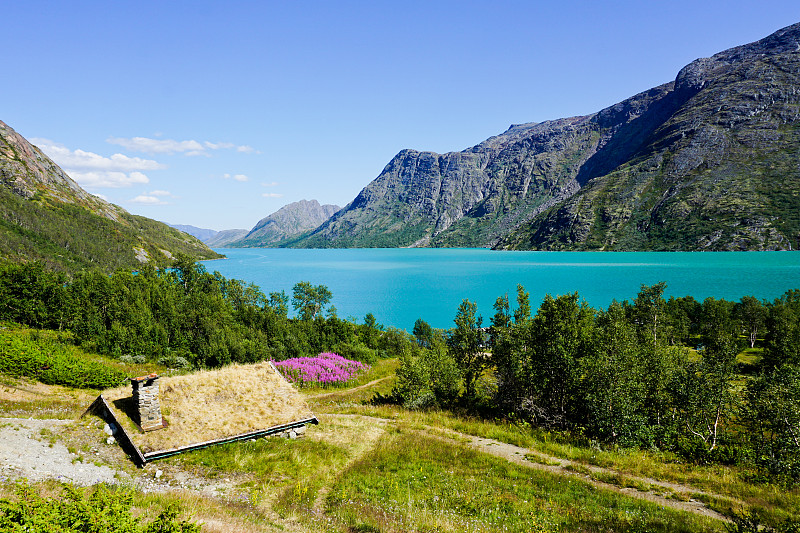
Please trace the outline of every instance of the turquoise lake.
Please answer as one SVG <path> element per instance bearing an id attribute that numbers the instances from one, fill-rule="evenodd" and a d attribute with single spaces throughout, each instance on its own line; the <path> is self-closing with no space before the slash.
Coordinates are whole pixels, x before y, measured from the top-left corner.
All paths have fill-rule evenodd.
<path id="1" fill-rule="evenodd" d="M 546 294 L 555 296 L 576 291 L 593 307 L 607 307 L 612 300 L 633 300 L 643 284 L 667 283 L 666 296 L 692 296 L 699 300 L 709 297 L 737 300 L 747 294 L 772 301 L 789 289 L 800 288 L 800 252 L 511 252 L 480 249 L 307 249 L 243 249 L 216 249 L 229 259 L 203 262 L 209 271 L 219 271 L 223 276 L 255 283 L 266 293 L 284 290 L 290 297 L 293 284 L 302 281 L 326 285 L 333 294 L 332 302 L 341 318 L 353 317 L 362 322 L 365 315 L 372 312 L 380 324 L 411 330 L 416 319 L 422 318 L 438 329 L 451 327 L 459 304 L 465 298 L 477 303 L 486 326 L 494 313 L 492 306 L 498 296 L 508 294 L 513 304 L 517 284 L 522 284 L 530 294 L 534 311 Z"/>

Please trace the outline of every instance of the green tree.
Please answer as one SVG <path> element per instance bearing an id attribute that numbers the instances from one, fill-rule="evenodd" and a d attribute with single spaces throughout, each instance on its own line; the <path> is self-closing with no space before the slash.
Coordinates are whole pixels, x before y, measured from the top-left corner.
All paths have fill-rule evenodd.
<path id="1" fill-rule="evenodd" d="M 517 307 L 514 312 L 514 320 L 516 324 L 522 324 L 531 318 L 531 310 L 529 293 L 525 291 L 524 286 L 517 284 L 517 297 L 516 299 Z"/>
<path id="2" fill-rule="evenodd" d="M 376 349 L 382 326 L 377 321 L 376 317 L 371 313 L 366 313 L 364 320 L 364 324 L 361 329 L 362 333 L 362 342 L 368 347 L 372 349 Z"/>
<path id="3" fill-rule="evenodd" d="M 448 347 L 463 377 L 466 401 L 474 401 L 476 396 L 476 382 L 485 368 L 488 366 L 489 360 L 483 349 L 483 332 L 481 328 L 482 317 L 477 314 L 477 305 L 465 299 L 460 305 L 454 320 L 456 326 L 448 334 Z"/>
<path id="4" fill-rule="evenodd" d="M 578 411 L 581 370 L 580 361 L 594 349 L 594 310 L 583 301 L 579 301 L 577 292 L 555 298 L 547 295 L 530 325 L 527 343 L 532 347 L 529 360 L 524 362 L 523 371 L 530 388 L 527 400 L 535 419 L 548 426 L 565 427 L 574 422 Z"/>
<path id="5" fill-rule="evenodd" d="M 708 343 L 701 352 L 701 360 L 694 362 L 686 361 L 678 371 L 681 376 L 677 381 L 678 385 L 675 396 L 675 402 L 681 422 L 691 437 L 704 443 L 706 451 L 712 452 L 717 446 L 726 424 L 733 416 L 736 405 L 736 397 L 734 393 L 734 382 L 737 377 L 736 368 L 736 357 L 739 350 L 738 342 L 733 334 L 723 335 L 715 332 L 713 342 Z"/>
<path id="6" fill-rule="evenodd" d="M 703 301 L 701 313 L 701 333 L 704 346 L 724 345 L 730 343 L 732 338 L 737 339 L 740 329 L 740 325 L 734 317 L 734 303 L 721 299 L 716 299 L 709 297 Z"/>
<path id="7" fill-rule="evenodd" d="M 493 306 L 496 314 L 492 317 L 491 324 L 492 328 L 505 328 L 511 325 L 512 321 L 512 317 L 510 311 L 510 306 L 508 296 L 505 295 L 497 298 Z"/>
<path id="8" fill-rule="evenodd" d="M 766 320 L 766 331 L 763 356 L 761 364 L 766 371 L 770 371 L 785 364 L 800 365 L 800 290 L 789 290 L 780 298 L 775 300 L 768 308 Z"/>
<path id="9" fill-rule="evenodd" d="M 392 395 L 405 407 L 411 409 L 419 409 L 433 407 L 449 407 L 453 405 L 459 394 L 461 385 L 461 374 L 454 359 L 448 350 L 444 340 L 441 336 L 436 335 L 431 338 L 431 348 L 421 348 L 417 346 L 412 349 L 403 350 L 400 356 L 400 366 L 396 373 L 396 380 Z"/>
<path id="10" fill-rule="evenodd" d="M 65 286 L 67 280 L 64 274 L 47 271 L 40 262 L 0 265 L 0 319 L 10 320 L 37 328 L 61 329 L 65 327 L 71 306 Z"/>
<path id="11" fill-rule="evenodd" d="M 270 292 L 269 297 L 266 303 L 267 307 L 278 316 L 285 318 L 288 316 L 288 312 L 289 298 L 283 290 L 279 292 Z"/>
<path id="12" fill-rule="evenodd" d="M 766 311 L 762 302 L 753 296 L 743 296 L 735 307 L 735 314 L 741 323 L 743 329 L 747 332 L 750 348 L 754 348 L 759 333 L 762 329 L 764 325 L 766 317 Z"/>
<path id="13" fill-rule="evenodd" d="M 415 321 L 415 323 L 412 332 L 416 340 L 417 344 L 424 348 L 430 348 L 433 342 L 435 334 L 433 328 L 425 321 L 421 317 Z"/>
<path id="14" fill-rule="evenodd" d="M 666 305 L 663 295 L 666 285 L 664 281 L 652 286 L 643 285 L 632 306 L 626 308 L 628 314 L 635 325 L 639 343 L 640 365 L 642 369 L 643 386 L 646 392 L 644 404 L 648 425 L 651 429 L 655 444 L 660 446 L 674 437 L 675 421 L 672 410 L 673 406 L 672 387 L 684 359 L 682 348 L 668 345 Z"/>
<path id="15" fill-rule="evenodd" d="M 327 286 L 321 285 L 314 286 L 308 282 L 299 282 L 293 286 L 293 293 L 292 304 L 296 312 L 301 320 L 311 320 L 321 313 L 324 307 L 329 303 L 332 298 L 332 294 Z"/>
<path id="16" fill-rule="evenodd" d="M 740 419 L 746 429 L 745 434 L 750 441 L 752 449 L 756 455 L 756 462 L 763 470 L 778 479 L 793 484 L 800 481 L 800 367 L 793 365 L 782 365 L 749 381 L 746 389 Z"/>
<path id="17" fill-rule="evenodd" d="M 641 340 L 650 344 L 651 346 L 656 347 L 660 341 L 665 327 L 665 311 L 666 303 L 663 297 L 663 293 L 666 288 L 666 282 L 660 282 L 652 286 L 642 285 L 632 307 L 632 314 Z"/>
<path id="18" fill-rule="evenodd" d="M 595 347 L 581 362 L 582 394 L 587 428 L 591 435 L 607 441 L 628 445 L 650 445 L 652 441 L 644 407 L 646 391 L 639 345 L 634 326 L 627 320 L 624 307 L 614 300 L 606 311 L 598 313 Z"/>
<path id="19" fill-rule="evenodd" d="M 699 329 L 700 316 L 702 305 L 690 296 L 676 298 L 671 296 L 666 302 L 665 307 L 665 312 L 667 316 L 668 326 L 669 344 L 682 344 L 687 346 L 691 345 L 691 336 L 695 334 L 699 333 Z"/>

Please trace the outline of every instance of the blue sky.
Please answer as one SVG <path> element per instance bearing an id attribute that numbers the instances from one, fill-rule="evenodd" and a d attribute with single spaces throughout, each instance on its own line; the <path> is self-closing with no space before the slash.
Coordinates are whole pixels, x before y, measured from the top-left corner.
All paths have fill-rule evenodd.
<path id="1" fill-rule="evenodd" d="M 345 206 L 403 148 L 444 152 L 465 149 L 516 124 L 592 113 L 646 89 L 673 79 L 680 68 L 697 58 L 761 38 L 800 19 L 800 2 L 790 1 L 551 2 L 525 1 L 468 2 L 406 1 L 401 2 L 207 1 L 68 2 L 27 0 L 3 3 L 3 82 L 0 86 L 0 119 L 46 151 L 86 189 L 134 213 L 165 221 L 214 229 L 247 228 L 284 205 L 304 198 Z"/>

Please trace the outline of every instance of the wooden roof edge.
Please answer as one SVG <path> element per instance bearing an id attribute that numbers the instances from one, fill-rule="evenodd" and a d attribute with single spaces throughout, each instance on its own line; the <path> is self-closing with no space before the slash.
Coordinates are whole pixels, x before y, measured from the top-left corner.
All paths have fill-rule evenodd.
<path id="1" fill-rule="evenodd" d="M 93 413 L 97 414 L 107 422 L 112 422 L 116 427 L 118 431 L 114 438 L 119 442 L 121 447 L 128 453 L 139 467 L 143 467 L 147 461 L 145 457 L 134 443 L 124 428 L 119 422 L 102 394 L 100 394 L 80 417 L 82 418 L 88 414 Z"/>
<path id="2" fill-rule="evenodd" d="M 166 450 L 159 450 L 152 452 L 148 452 L 143 455 L 143 460 L 150 461 L 164 458 L 193 450 L 204 448 L 209 446 L 262 437 L 309 424 L 319 425 L 319 421 L 314 415 L 310 418 L 296 421 L 260 430 L 257 430 L 237 435 L 183 446 Z"/>

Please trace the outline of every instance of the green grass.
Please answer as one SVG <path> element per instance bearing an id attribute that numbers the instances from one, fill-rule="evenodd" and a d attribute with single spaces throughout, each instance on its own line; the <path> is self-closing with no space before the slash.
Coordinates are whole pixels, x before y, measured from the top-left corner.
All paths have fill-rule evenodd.
<path id="1" fill-rule="evenodd" d="M 533 531 L 640 532 L 723 531 L 718 521 L 692 516 L 596 488 L 575 478 L 553 475 L 514 465 L 503 460 L 414 433 L 399 432 L 385 437 L 374 451 L 363 458 L 340 477 L 326 500 L 326 512 L 340 520 L 352 531 Z"/>
<path id="2" fill-rule="evenodd" d="M 512 424 L 507 421 L 491 421 L 455 416 L 445 411 L 409 412 L 395 406 L 352 406 L 336 406 L 340 412 L 359 413 L 388 420 L 411 429 L 422 430 L 429 427 L 450 429 L 464 434 L 493 439 L 529 449 L 542 455 L 534 462 L 550 464 L 543 455 L 578 463 L 571 468 L 596 479 L 620 486 L 630 486 L 639 490 L 651 490 L 668 493 L 674 492 L 635 478 L 645 478 L 685 485 L 717 495 L 724 501 L 742 500 L 747 506 L 764 509 L 766 519 L 775 524 L 786 516 L 800 517 L 800 488 L 788 490 L 772 484 L 748 481 L 753 472 L 745 468 L 716 465 L 694 465 L 671 453 L 618 447 L 604 448 L 576 439 L 565 433 L 543 430 L 525 425 Z M 618 474 L 595 474 L 581 469 L 581 464 L 604 467 Z M 729 515 L 731 506 L 721 504 L 714 509 Z M 686 499 L 680 494 L 674 494 L 677 499 Z"/>

